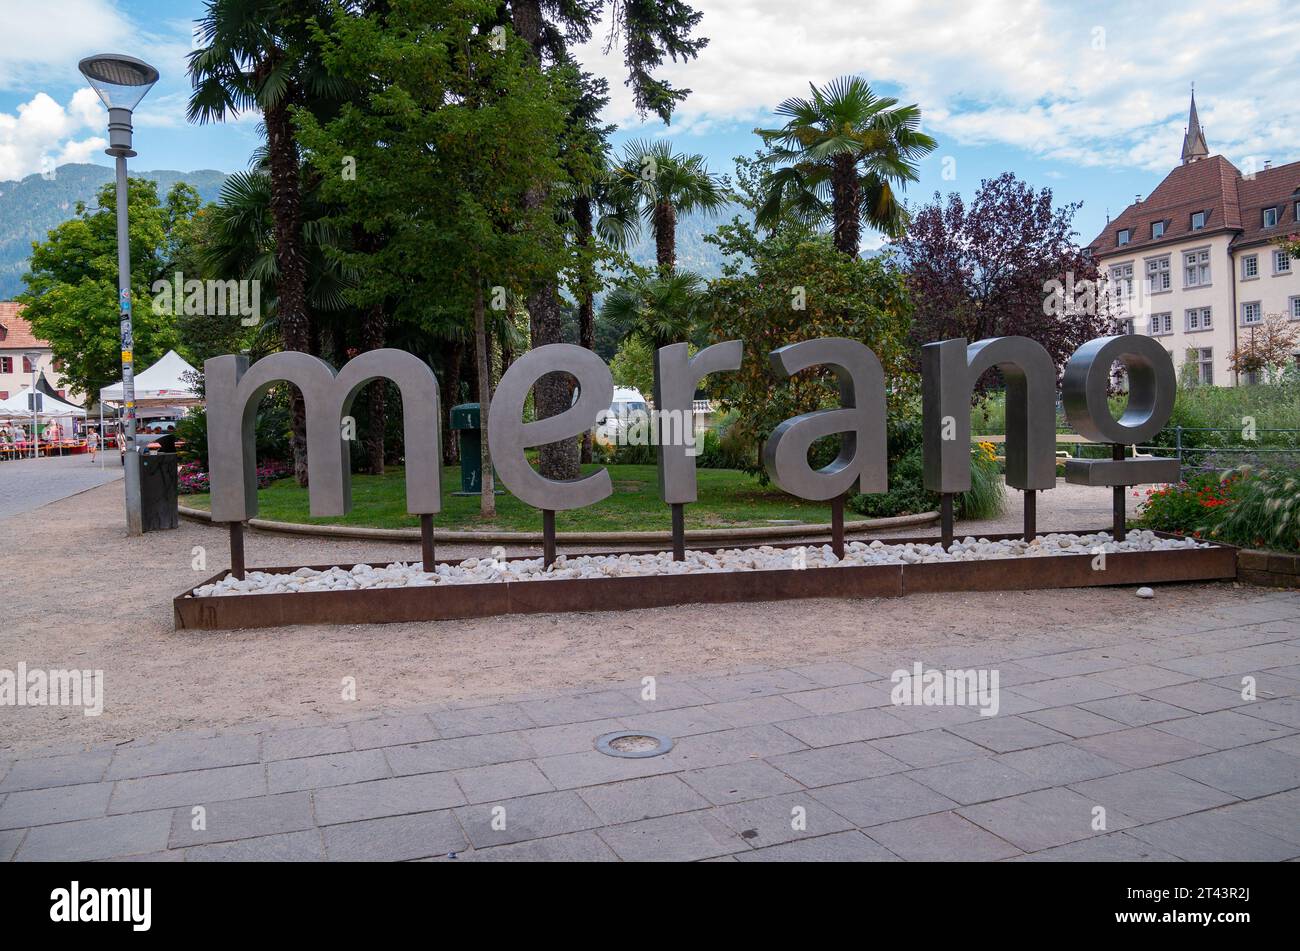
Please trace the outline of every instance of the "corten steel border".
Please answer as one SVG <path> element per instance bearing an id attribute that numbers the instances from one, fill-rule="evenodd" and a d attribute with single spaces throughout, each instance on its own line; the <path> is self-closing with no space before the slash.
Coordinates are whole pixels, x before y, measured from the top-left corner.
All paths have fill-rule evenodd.
<path id="1" fill-rule="evenodd" d="M 358 624 L 445 620 L 519 614 L 641 609 L 695 603 L 734 603 L 822 597 L 851 598 L 899 597 L 914 593 L 991 590 L 1022 590 L 1230 579 L 1236 577 L 1236 547 L 1212 542 L 1210 548 L 1106 554 L 1105 570 L 1094 570 L 1092 554 L 1047 556 L 971 562 L 763 570 L 700 574 L 468 584 L 408 588 L 194 597 L 192 589 L 173 599 L 175 630 L 220 630 L 310 624 Z M 936 543 L 939 538 L 882 538 L 887 544 Z M 274 574 L 291 573 L 301 566 L 251 569 Z M 992 540 L 1020 538 L 1019 532 L 978 536 Z M 196 587 L 220 581 L 228 572 L 224 570 Z M 719 551 L 736 546 L 694 550 Z M 320 565 L 314 570 L 327 570 L 335 565 Z"/>

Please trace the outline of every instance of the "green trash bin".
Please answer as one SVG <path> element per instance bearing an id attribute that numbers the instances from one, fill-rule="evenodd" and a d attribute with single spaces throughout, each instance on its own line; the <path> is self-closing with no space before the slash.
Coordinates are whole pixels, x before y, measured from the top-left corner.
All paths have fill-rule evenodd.
<path id="1" fill-rule="evenodd" d="M 451 430 L 459 432 L 459 438 L 461 465 L 461 490 L 456 495 L 479 495 L 482 487 L 481 452 L 481 421 L 480 404 L 475 402 L 460 404 L 452 407 L 450 412 Z"/>

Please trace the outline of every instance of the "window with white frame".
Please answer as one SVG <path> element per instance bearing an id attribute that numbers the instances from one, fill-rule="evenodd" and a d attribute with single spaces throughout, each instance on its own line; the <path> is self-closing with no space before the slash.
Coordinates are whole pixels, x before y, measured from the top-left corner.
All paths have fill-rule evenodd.
<path id="1" fill-rule="evenodd" d="M 1204 228 L 1206 223 L 1206 212 L 1201 211 L 1191 214 L 1191 230 L 1200 230 Z"/>
<path id="2" fill-rule="evenodd" d="M 1187 288 L 1207 286 L 1211 284 L 1210 249 L 1201 249 L 1196 251 L 1187 252 L 1184 256 L 1184 272 L 1185 276 L 1184 285 Z"/>
<path id="3" fill-rule="evenodd" d="M 1133 267 L 1132 263 L 1113 266 L 1110 270 L 1111 292 L 1122 302 L 1127 302 L 1133 295 Z"/>
<path id="4" fill-rule="evenodd" d="M 0 373 L 9 374 L 13 372 L 13 357 L 0 357 Z"/>
<path id="5" fill-rule="evenodd" d="M 1277 225 L 1279 216 L 1279 210 L 1277 207 L 1263 208 L 1263 228 L 1272 228 Z"/>
<path id="6" fill-rule="evenodd" d="M 1192 308 L 1185 311 L 1185 332 L 1194 332 L 1212 329 L 1212 318 L 1211 307 Z"/>
<path id="7" fill-rule="evenodd" d="M 1122 246 L 1129 245 L 1131 233 L 1129 229 L 1122 229 L 1117 232 L 1117 245 Z"/>
<path id="8" fill-rule="evenodd" d="M 1153 314 L 1150 319 L 1150 335 L 1155 336 L 1166 335 L 1172 333 L 1172 314 L 1168 312 Z"/>
<path id="9" fill-rule="evenodd" d="M 1287 274 L 1291 272 L 1292 268 L 1291 264 L 1292 260 L 1290 253 L 1286 250 L 1282 249 L 1277 249 L 1273 251 L 1273 274 Z"/>
<path id="10" fill-rule="evenodd" d="M 1300 320 L 1300 296 L 1294 296 L 1289 299 L 1289 311 L 1291 319 Z"/>
<path id="11" fill-rule="evenodd" d="M 1165 222 L 1162 220 L 1151 223 L 1151 236 L 1153 240 L 1163 237 L 1165 230 Z"/>
<path id="12" fill-rule="evenodd" d="M 1147 286 L 1149 292 L 1153 293 L 1168 292 L 1171 288 L 1170 257 L 1151 259 L 1146 262 Z"/>
<path id="13" fill-rule="evenodd" d="M 1213 359 L 1212 348 L 1200 348 L 1194 351 L 1197 357 L 1198 371 L 1198 380 L 1201 384 L 1208 385 L 1213 385 Z"/>
<path id="14" fill-rule="evenodd" d="M 1244 255 L 1241 261 L 1241 274 L 1242 278 L 1247 280 L 1257 278 L 1259 274 L 1258 254 Z"/>
<path id="15" fill-rule="evenodd" d="M 1243 302 L 1242 307 L 1242 325 L 1248 325 L 1258 324 L 1262 322 L 1262 303 L 1258 301 L 1251 302 Z"/>

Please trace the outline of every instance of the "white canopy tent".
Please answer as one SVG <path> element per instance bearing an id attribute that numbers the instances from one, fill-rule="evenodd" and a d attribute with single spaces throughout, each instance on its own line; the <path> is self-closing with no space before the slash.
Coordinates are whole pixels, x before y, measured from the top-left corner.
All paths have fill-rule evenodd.
<path id="1" fill-rule="evenodd" d="M 182 407 L 200 403 L 201 399 L 190 380 L 197 371 L 178 354 L 172 350 L 147 369 L 134 376 L 135 403 L 137 407 L 151 404 Z M 121 381 L 100 390 L 100 402 L 120 404 L 124 401 L 123 385 Z"/>
<path id="2" fill-rule="evenodd" d="M 34 410 L 31 397 L 34 391 L 25 389 L 0 402 L 0 420 L 20 424 L 29 433 L 24 438 L 24 444 L 30 446 L 34 456 L 38 453 L 37 440 L 31 437 L 39 431 L 41 424 L 58 424 L 61 431 L 64 425 L 58 421 L 82 419 L 87 416 L 85 409 L 61 401 L 44 393 L 35 393 L 39 400 L 39 408 Z M 67 430 L 73 430 L 70 422 Z"/>
<path id="3" fill-rule="evenodd" d="M 83 418 L 87 415 L 84 409 L 61 401 L 45 394 L 39 394 L 41 398 L 41 406 L 37 412 L 33 412 L 30 396 L 32 391 L 28 389 L 19 392 L 0 402 L 0 418 L 30 421 L 34 416 L 43 421 L 65 418 Z"/>

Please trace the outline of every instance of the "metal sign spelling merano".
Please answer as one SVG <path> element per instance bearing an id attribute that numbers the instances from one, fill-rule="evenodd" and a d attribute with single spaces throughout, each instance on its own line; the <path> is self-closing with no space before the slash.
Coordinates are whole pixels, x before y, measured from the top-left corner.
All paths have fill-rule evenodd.
<path id="1" fill-rule="evenodd" d="M 213 522 L 237 524 L 257 515 L 255 419 L 257 402 L 275 383 L 286 382 L 300 388 L 306 406 L 310 512 L 314 516 L 343 516 L 351 507 L 349 451 L 340 426 L 358 392 L 371 380 L 386 379 L 397 385 L 403 404 L 407 507 L 427 528 L 426 562 L 431 559 L 431 516 L 440 511 L 441 423 L 437 378 L 427 364 L 408 352 L 382 348 L 359 355 L 338 371 L 320 358 L 297 352 L 276 353 L 251 364 L 244 356 L 224 355 L 205 362 Z M 970 397 L 979 375 L 996 366 L 1006 382 L 1006 483 L 1026 492 L 1026 534 L 1033 534 L 1033 493 L 1054 488 L 1056 367 L 1043 346 L 1026 337 L 999 337 L 972 343 L 953 338 L 922 347 L 924 485 L 945 500 L 944 540 L 951 538 L 951 495 L 969 489 Z M 782 347 L 768 355 L 774 372 L 783 378 L 817 366 L 831 370 L 839 386 L 840 406 L 802 414 L 778 424 L 763 447 L 763 463 L 774 484 L 799 498 L 840 504 L 847 492 L 887 492 L 886 389 L 880 360 L 864 342 L 824 337 Z M 542 476 L 526 461 L 527 448 L 576 437 L 596 424 L 611 402 L 613 383 L 609 367 L 592 350 L 554 343 L 525 353 L 503 374 L 491 403 L 487 436 L 498 477 L 522 502 L 548 513 L 590 506 L 613 493 L 606 469 L 563 482 Z M 1083 437 L 1113 446 L 1111 459 L 1068 459 L 1066 482 L 1114 488 L 1120 503 L 1115 525 L 1122 534 L 1122 487 L 1178 480 L 1177 460 L 1125 457 L 1123 447 L 1154 437 L 1172 413 L 1177 381 L 1171 357 L 1157 342 L 1143 336 L 1121 335 L 1090 340 L 1072 355 L 1062 377 L 1062 401 L 1069 422 Z M 684 342 L 664 347 L 655 354 L 655 409 L 689 411 L 694 391 L 706 375 L 738 370 L 743 353 L 740 340 L 717 343 L 690 357 Z M 680 525 L 680 507 L 696 499 L 695 461 L 685 439 L 660 438 L 658 455 L 659 493 Z M 569 409 L 543 420 L 523 421 L 526 397 L 537 380 L 553 371 L 568 374 L 577 381 L 577 399 Z M 1107 402 L 1113 363 L 1123 364 L 1128 382 L 1128 404 L 1117 420 Z M 841 437 L 838 457 L 818 470 L 808 463 L 808 449 L 816 439 L 837 434 Z"/>

